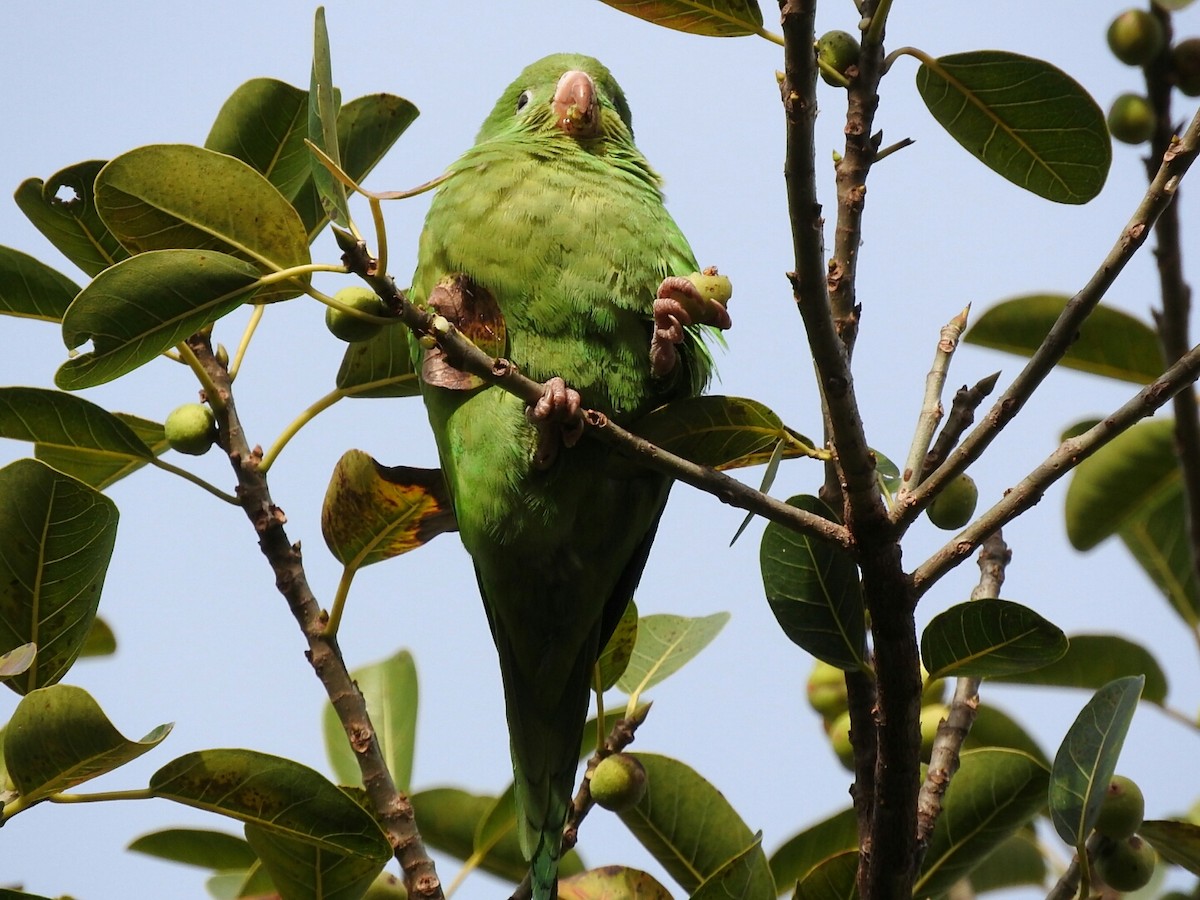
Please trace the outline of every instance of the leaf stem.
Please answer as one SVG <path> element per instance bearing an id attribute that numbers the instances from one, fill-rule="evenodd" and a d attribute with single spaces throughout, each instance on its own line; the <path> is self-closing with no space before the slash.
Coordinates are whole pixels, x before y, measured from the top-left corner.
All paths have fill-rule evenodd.
<path id="1" fill-rule="evenodd" d="M 212 378 L 201 364 L 195 354 L 186 343 L 180 342 L 176 347 L 182 361 L 186 363 L 199 380 L 205 394 L 205 398 L 214 411 L 218 411 L 224 409 L 224 399 Z"/>
<path id="2" fill-rule="evenodd" d="M 346 602 L 351 585 L 357 571 L 357 566 L 346 565 L 343 570 L 325 626 L 324 633 L 328 639 L 332 640 L 336 638 L 344 612 Z"/>
<path id="3" fill-rule="evenodd" d="M 221 500 L 236 506 L 240 505 L 239 498 L 223 491 L 202 478 L 187 470 L 155 457 L 147 462 L 162 470 L 178 476 L 196 485 Z"/>
<path id="4" fill-rule="evenodd" d="M 288 425 L 269 449 L 263 456 L 258 468 L 260 472 L 266 473 L 282 451 L 299 430 L 319 414 L 332 406 L 346 395 L 341 389 L 335 388 L 307 408 Z"/>
<path id="5" fill-rule="evenodd" d="M 253 336 L 264 315 L 265 305 L 255 305 L 252 310 L 250 318 L 244 330 L 233 358 L 228 369 L 231 382 L 235 379 Z"/>
<path id="6" fill-rule="evenodd" d="M 153 799 L 158 795 L 148 788 L 119 791 L 112 791 L 81 794 L 57 793 L 47 798 L 50 802 L 59 803 L 77 803 L 104 802 L 116 800 L 140 800 Z"/>

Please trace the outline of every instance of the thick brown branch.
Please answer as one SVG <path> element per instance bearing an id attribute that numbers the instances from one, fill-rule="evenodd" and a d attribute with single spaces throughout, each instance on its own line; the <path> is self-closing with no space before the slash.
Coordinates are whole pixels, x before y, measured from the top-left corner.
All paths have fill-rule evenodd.
<path id="1" fill-rule="evenodd" d="M 188 343 L 222 396 L 213 404 L 219 421 L 221 446 L 228 454 L 237 477 L 239 501 L 257 534 L 260 548 L 274 572 L 278 590 L 283 595 L 308 644 L 307 658 L 324 686 L 352 748 L 377 820 L 385 831 L 404 873 L 408 895 L 425 900 L 442 900 L 441 882 L 417 832 L 411 803 L 396 787 L 388 770 L 363 697 L 351 677 L 335 638 L 326 636 L 325 617 L 308 584 L 299 546 L 290 542 L 284 529 L 285 513 L 273 502 L 265 476 L 257 470 L 262 450 L 251 449 L 238 418 L 227 370 L 217 362 L 206 337 L 194 336 Z"/>

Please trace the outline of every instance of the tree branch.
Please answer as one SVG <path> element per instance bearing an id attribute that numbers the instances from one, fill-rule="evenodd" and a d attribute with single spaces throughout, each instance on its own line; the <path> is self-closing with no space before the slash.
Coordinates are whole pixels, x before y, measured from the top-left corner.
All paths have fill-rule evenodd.
<path id="1" fill-rule="evenodd" d="M 409 895 L 422 900 L 442 900 L 441 882 L 417 832 L 411 802 L 396 788 L 386 764 L 362 694 L 350 676 L 336 639 L 327 635 L 325 616 L 308 585 L 299 545 L 290 543 L 284 529 L 285 515 L 271 498 L 265 474 L 259 471 L 261 449 L 251 449 L 238 418 L 228 370 L 217 361 L 207 338 L 196 334 L 187 342 L 220 396 L 213 405 L 219 424 L 219 444 L 227 453 L 237 477 L 239 502 L 259 537 L 260 548 L 275 574 L 276 584 L 308 642 L 307 657 L 327 693 L 349 740 L 375 815 L 393 847 L 394 856 L 401 865 Z"/>

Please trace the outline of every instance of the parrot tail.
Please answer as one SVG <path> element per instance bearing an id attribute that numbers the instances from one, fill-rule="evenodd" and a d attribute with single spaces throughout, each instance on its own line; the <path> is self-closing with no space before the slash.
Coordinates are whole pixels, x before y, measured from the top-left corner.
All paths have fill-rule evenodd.
<path id="1" fill-rule="evenodd" d="M 532 900 L 557 900 L 557 878 L 561 848 L 561 839 L 552 832 L 544 832 L 532 858 L 530 868 L 532 891 Z"/>

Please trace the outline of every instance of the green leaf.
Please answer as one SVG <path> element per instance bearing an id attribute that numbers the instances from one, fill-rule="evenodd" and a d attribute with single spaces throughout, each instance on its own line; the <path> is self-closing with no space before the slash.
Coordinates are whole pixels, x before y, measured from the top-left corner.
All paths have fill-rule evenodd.
<path id="1" fill-rule="evenodd" d="M 602 0 L 609 6 L 660 26 L 697 35 L 728 37 L 752 35 L 761 31 L 763 23 L 761 10 L 756 0 Z"/>
<path id="2" fill-rule="evenodd" d="M 404 650 L 381 662 L 354 670 L 351 674 L 366 701 L 370 715 L 385 761 L 398 789 L 405 792 L 409 790 L 412 770 L 418 700 L 418 684 L 415 663 L 410 653 Z M 361 785 L 361 774 L 343 728 L 332 705 L 325 704 L 323 720 L 326 749 L 334 771 L 341 784 Z"/>
<path id="3" fill-rule="evenodd" d="M 9 777 L 19 793 L 22 805 L 26 806 L 120 767 L 154 748 L 170 733 L 171 724 L 160 725 L 138 741 L 127 740 L 116 729 L 93 698 L 81 688 L 61 684 L 32 691 L 19 702 L 3 733 L 3 754 Z"/>
<path id="4" fill-rule="evenodd" d="M 566 879 L 559 879 L 557 900 L 672 900 L 670 892 L 649 874 L 639 870 L 622 866 L 613 865 L 584 872 Z"/>
<path id="5" fill-rule="evenodd" d="M 946 792 L 942 810 L 932 834 L 921 873 L 914 887 L 914 896 L 937 896 L 965 877 L 994 850 L 1034 818 L 1044 807 L 1050 773 L 1042 763 L 1022 752 L 1006 748 L 984 748 L 962 752 L 960 768 Z"/>
<path id="6" fill-rule="evenodd" d="M 1000 709 L 989 703 L 978 707 L 975 720 L 964 743 L 964 749 L 974 749 L 986 747 L 1002 747 L 1020 751 L 1032 757 L 1047 770 L 1051 764 L 1040 746 L 1017 721 Z"/>
<path id="7" fill-rule="evenodd" d="M 60 322 L 65 311 L 79 290 L 79 286 L 65 276 L 33 257 L 11 248 L 0 246 L 0 313 L 52 322 Z"/>
<path id="8" fill-rule="evenodd" d="M 1045 860 L 1038 843 L 1036 833 L 1031 827 L 1019 831 L 1001 843 L 972 870 L 970 877 L 971 886 L 975 894 L 1016 887 L 1028 886 L 1041 887 L 1045 882 L 1047 872 Z"/>
<path id="9" fill-rule="evenodd" d="M 637 608 L 634 601 L 630 600 L 607 643 L 597 660 L 600 684 L 599 689 L 601 693 L 614 686 L 626 670 L 632 656 L 638 635 L 639 623 Z"/>
<path id="10" fill-rule="evenodd" d="M 97 489 L 102 490 L 144 466 L 150 460 L 137 457 L 125 457 L 85 447 L 75 447 L 37 443 L 35 447 L 35 456 L 44 463 Z M 110 414 L 129 428 L 150 450 L 155 458 L 171 448 L 165 437 L 163 424 L 125 413 L 117 412 Z"/>
<path id="11" fill-rule="evenodd" d="M 371 815 L 348 795 L 312 769 L 291 760 L 249 750 L 221 749 L 187 753 L 164 766 L 151 777 L 149 787 L 155 796 L 230 817 L 289 838 L 328 850 L 382 862 L 391 856 L 387 840 Z"/>
<path id="12" fill-rule="evenodd" d="M 453 508 L 440 469 L 382 466 L 362 450 L 349 450 L 338 461 L 327 489 L 321 516 L 322 533 L 331 552 L 350 571 L 414 550 L 440 534 L 456 530 Z"/>
<path id="13" fill-rule="evenodd" d="M 130 255 L 100 218 L 95 204 L 94 183 L 97 175 L 105 165 L 105 161 L 93 160 L 72 165 L 54 174 L 47 183 L 33 177 L 22 182 L 15 193 L 16 204 L 37 229 L 61 252 L 89 276 L 93 276 Z"/>
<path id="14" fill-rule="evenodd" d="M 333 88 L 330 50 L 323 6 L 316 9 L 314 24 L 314 49 L 311 73 L 308 109 L 308 138 L 323 153 L 340 166 L 337 126 L 339 99 Z M 346 227 L 350 220 L 344 185 L 317 161 L 312 167 L 312 176 L 326 213 L 334 224 Z"/>
<path id="15" fill-rule="evenodd" d="M 250 823 L 245 824 L 245 837 L 283 900 L 359 900 L 386 864 L 388 857 L 366 856 L 336 850 Z"/>
<path id="16" fill-rule="evenodd" d="M 258 271 L 246 262 L 224 254 L 200 250 L 166 250 L 141 253 L 99 274 L 79 295 L 64 316 L 63 335 L 67 349 L 75 349 L 91 339 L 94 350 L 72 358 L 60 368 L 54 380 L 61 389 L 75 390 L 108 382 L 148 362 L 197 331 L 229 313 L 248 300 L 258 285 Z"/>
<path id="17" fill-rule="evenodd" d="M 296 210 L 265 177 L 240 160 L 196 146 L 162 144 L 138 148 L 113 159 L 96 178 L 96 203 L 106 224 L 128 249 L 137 253 L 156 250 L 185 250 L 214 251 L 252 263 L 262 275 L 310 263 L 307 234 Z M 256 302 L 272 302 L 299 295 L 309 278 L 308 274 L 291 281 L 263 287 L 256 297 Z"/>
<path id="18" fill-rule="evenodd" d="M 1181 479 L 1174 487 L 1168 489 L 1122 524 L 1118 531 L 1119 537 L 1178 614 L 1192 630 L 1200 630 L 1200 591 L 1186 523 L 1186 512 Z"/>
<path id="19" fill-rule="evenodd" d="M 40 648 L 34 664 L 22 675 L 5 680 L 4 684 L 21 694 L 60 681 L 80 653 L 94 619 L 116 537 L 118 511 L 112 501 L 99 492 L 32 459 L 20 459 L 0 470 L 0 653 L 31 641 Z"/>
<path id="20" fill-rule="evenodd" d="M 666 679 L 701 652 L 717 635 L 729 620 L 729 613 L 721 612 L 707 616 L 694 618 L 663 614 L 648 615 L 639 619 L 636 644 L 627 667 L 617 682 L 617 686 L 627 694 L 641 693 Z"/>
<path id="21" fill-rule="evenodd" d="M 859 860 L 858 849 L 841 852 L 829 857 L 820 863 L 801 879 L 797 885 L 793 900 L 853 900 L 858 896 L 856 879 Z"/>
<path id="22" fill-rule="evenodd" d="M 771 410 L 756 401 L 733 397 L 708 395 L 670 402 L 636 421 L 631 430 L 660 447 L 696 463 L 723 470 L 767 463 L 782 442 L 782 455 L 788 458 L 812 454 L 813 449 L 810 441 L 787 428 Z"/>
<path id="23" fill-rule="evenodd" d="M 37 895 L 28 893 L 21 891 L 4 888 L 0 888 L 0 900 L 52 900 L 52 898 L 48 898 L 43 895 Z"/>
<path id="24" fill-rule="evenodd" d="M 1160 345 L 1155 331 L 1141 320 L 1115 308 L 1098 305 L 1080 327 L 1076 338 L 1060 362 L 1063 367 L 1145 385 L 1155 380 L 1165 368 Z M 1034 294 L 1005 300 L 983 313 L 974 323 L 965 336 L 966 342 L 1027 357 L 1032 356 L 1061 314 L 1070 298 L 1064 295 Z"/>
<path id="25" fill-rule="evenodd" d="M 1157 852 L 1167 861 L 1184 868 L 1193 874 L 1200 875 L 1200 826 L 1188 822 L 1165 820 L 1143 821 L 1137 833 L 1152 844 Z"/>
<path id="26" fill-rule="evenodd" d="M 761 845 L 761 831 L 755 837 L 754 842 L 704 880 L 696 891 L 692 893 L 691 900 L 755 900 L 776 896 L 777 891 Z"/>
<path id="27" fill-rule="evenodd" d="M 844 670 L 860 669 L 864 664 L 866 632 L 864 607 L 857 568 L 851 556 L 842 550 L 772 522 L 765 527 L 760 550 L 760 562 L 765 592 L 772 610 L 787 637 L 807 652 L 821 660 Z M 833 513 L 818 498 L 800 495 L 787 500 L 789 505 L 835 521 Z"/>
<path id="28" fill-rule="evenodd" d="M 132 461 L 144 463 L 155 455 L 126 422 L 99 406 L 80 397 L 59 391 L 30 387 L 0 387 L 0 437 L 32 442 L 51 451 L 65 449 L 85 452 L 101 461 L 126 465 Z"/>
<path id="29" fill-rule="evenodd" d="M 1155 657 L 1144 647 L 1121 636 L 1101 634 L 1078 634 L 1070 636 L 1067 652 L 1057 661 L 1038 670 L 997 676 L 995 680 L 1012 683 L 1047 685 L 1097 690 L 1117 678 L 1140 675 L 1146 679 L 1141 699 L 1161 706 L 1165 701 L 1168 690 L 1167 678 Z"/>
<path id="30" fill-rule="evenodd" d="M 1019 604 L 999 599 L 979 599 L 956 605 L 934 617 L 921 636 L 921 656 L 931 679 L 955 676 L 989 677 L 1040 668 L 1058 659 L 1067 651 L 1068 641 L 1061 630 L 1032 610 Z"/>
<path id="31" fill-rule="evenodd" d="M 1174 447 L 1174 421 L 1170 419 L 1147 419 L 1139 422 L 1104 445 L 1075 469 L 1067 489 L 1065 514 L 1068 537 L 1076 549 L 1087 550 L 1114 533 L 1138 512 L 1160 501 L 1168 491 L 1178 490 L 1180 475 Z"/>
<path id="32" fill-rule="evenodd" d="M 368 340 L 348 344 L 336 378 L 336 387 L 347 396 L 365 398 L 420 396 L 420 384 L 413 364 L 409 330 L 401 326 L 383 328 L 381 332 Z"/>
<path id="33" fill-rule="evenodd" d="M 983 50 L 923 60 L 916 77 L 917 88 L 932 115 L 953 138 L 989 168 L 1026 190 L 1057 203 L 1083 204 L 1095 197 L 1104 185 L 1111 162 L 1111 144 L 1103 111 L 1075 80 L 1047 62 L 1005 51 Z"/>
<path id="34" fill-rule="evenodd" d="M 242 898 L 273 897 L 277 896 L 276 888 L 264 868 L 256 861 L 250 868 L 217 872 L 205 881 L 207 893 L 216 900 L 242 900 Z"/>
<path id="35" fill-rule="evenodd" d="M 104 620 L 97 616 L 93 620 L 80 652 L 80 658 L 87 657 L 106 656 L 115 654 L 117 647 L 115 635 L 111 628 Z"/>
<path id="36" fill-rule="evenodd" d="M 206 829 L 170 828 L 153 832 L 140 836 L 130 843 L 127 850 L 178 863 L 216 870 L 248 869 L 256 862 L 257 856 L 245 840 L 229 833 Z"/>
<path id="37" fill-rule="evenodd" d="M 11 678 L 24 673 L 32 666 L 35 661 L 37 653 L 37 645 L 31 642 L 27 642 L 8 651 L 0 654 L 0 679 Z"/>
<path id="38" fill-rule="evenodd" d="M 1049 792 L 1051 819 L 1060 837 L 1071 846 L 1082 847 L 1093 827 L 1108 785 L 1115 771 L 1116 763 L 1145 681 L 1143 676 L 1129 676 L 1112 681 L 1096 692 L 1081 711 L 1062 742 L 1054 760 Z"/>
<path id="39" fill-rule="evenodd" d="M 647 792 L 635 807 L 619 814 L 622 821 L 650 853 L 689 894 L 697 890 L 704 881 L 722 870 L 727 863 L 757 843 L 758 839 L 716 788 L 684 763 L 664 756 L 638 753 L 634 754 L 647 771 Z M 773 884 L 766 859 L 760 848 L 753 863 L 755 884 Z M 773 888 L 755 897 L 775 896 Z"/>
<path id="40" fill-rule="evenodd" d="M 821 863 L 834 856 L 858 848 L 857 815 L 853 808 L 847 808 L 797 834 L 784 843 L 770 858 L 770 864 L 776 885 L 781 891 L 804 878 Z"/>

